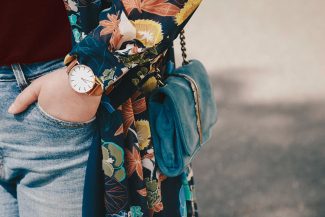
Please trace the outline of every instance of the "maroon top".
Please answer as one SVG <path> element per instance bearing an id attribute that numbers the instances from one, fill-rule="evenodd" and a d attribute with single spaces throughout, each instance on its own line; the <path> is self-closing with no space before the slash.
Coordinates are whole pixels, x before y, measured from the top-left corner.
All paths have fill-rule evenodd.
<path id="1" fill-rule="evenodd" d="M 7 0 L 1 2 L 0 13 L 0 65 L 8 65 L 14 63 L 27 63 L 50 60 L 53 59 L 63 57 L 71 50 L 72 40 L 71 30 L 68 18 L 63 1 L 61 0 Z"/>

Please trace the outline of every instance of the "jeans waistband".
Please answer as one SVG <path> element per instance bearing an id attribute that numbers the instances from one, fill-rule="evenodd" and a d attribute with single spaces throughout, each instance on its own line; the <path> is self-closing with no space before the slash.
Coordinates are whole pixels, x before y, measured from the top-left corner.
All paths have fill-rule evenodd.
<path id="1" fill-rule="evenodd" d="M 3 81 L 15 81 L 16 79 L 14 72 L 14 70 L 18 70 L 22 71 L 26 79 L 32 79 L 38 77 L 47 72 L 53 71 L 59 68 L 65 67 L 63 62 L 64 58 L 60 58 L 58 59 L 51 60 L 49 61 L 37 62 L 29 64 L 13 64 L 9 66 L 0 66 L 0 82 Z"/>

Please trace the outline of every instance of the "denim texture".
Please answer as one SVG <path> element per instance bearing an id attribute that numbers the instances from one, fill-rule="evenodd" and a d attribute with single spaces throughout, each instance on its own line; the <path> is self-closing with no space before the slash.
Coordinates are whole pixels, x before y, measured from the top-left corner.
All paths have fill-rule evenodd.
<path id="1" fill-rule="evenodd" d="M 53 117 L 45 112 L 37 103 L 33 103 L 27 110 L 17 115 L 12 115 L 7 112 L 9 106 L 20 92 L 34 79 L 59 68 L 63 67 L 62 59 L 26 65 L 16 64 L 9 66 L 0 66 L 0 217 L 78 217 L 82 216 L 82 207 L 83 201 L 88 204 L 87 199 L 84 195 L 84 191 L 86 175 L 86 169 L 91 172 L 97 170 L 87 167 L 88 158 L 92 147 L 95 149 L 94 153 L 99 153 L 96 149 L 98 141 L 96 118 L 90 121 L 82 123 L 63 121 Z M 96 168 L 96 163 L 92 162 L 92 167 Z M 88 181 L 89 185 L 95 184 Z M 96 188 L 91 190 L 96 193 Z"/>

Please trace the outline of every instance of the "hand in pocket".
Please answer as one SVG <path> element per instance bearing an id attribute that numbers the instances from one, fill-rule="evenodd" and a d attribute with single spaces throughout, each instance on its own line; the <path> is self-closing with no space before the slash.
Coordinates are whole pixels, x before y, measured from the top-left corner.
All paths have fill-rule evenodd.
<path id="1" fill-rule="evenodd" d="M 22 112 L 27 109 L 30 105 L 36 101 L 47 113 L 61 120 L 73 122 L 84 122 L 92 119 L 95 115 L 100 103 L 101 96 L 90 96 L 86 94 L 81 94 L 76 92 L 71 88 L 68 80 L 68 76 L 66 72 L 66 67 L 64 67 L 47 74 L 36 79 L 25 89 L 17 96 L 15 100 L 7 111 L 12 114 L 17 114 Z"/>

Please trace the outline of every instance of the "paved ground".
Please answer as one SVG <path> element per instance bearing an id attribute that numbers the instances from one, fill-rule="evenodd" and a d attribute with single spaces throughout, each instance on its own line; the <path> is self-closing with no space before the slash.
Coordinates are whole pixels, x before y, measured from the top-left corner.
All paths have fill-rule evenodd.
<path id="1" fill-rule="evenodd" d="M 188 38 L 190 56 L 201 59 L 206 65 L 210 73 L 219 107 L 219 121 L 211 141 L 200 153 L 194 164 L 196 176 L 197 192 L 202 217 L 325 217 L 325 41 L 325 0 L 205 0 L 188 28 Z"/>

